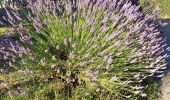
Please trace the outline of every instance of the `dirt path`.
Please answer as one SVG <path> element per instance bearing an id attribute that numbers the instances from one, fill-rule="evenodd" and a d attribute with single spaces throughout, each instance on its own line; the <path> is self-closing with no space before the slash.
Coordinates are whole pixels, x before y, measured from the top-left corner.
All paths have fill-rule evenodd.
<path id="1" fill-rule="evenodd" d="M 170 73 L 169 73 L 164 77 L 163 82 L 162 90 L 163 96 L 163 100 L 170 100 Z"/>

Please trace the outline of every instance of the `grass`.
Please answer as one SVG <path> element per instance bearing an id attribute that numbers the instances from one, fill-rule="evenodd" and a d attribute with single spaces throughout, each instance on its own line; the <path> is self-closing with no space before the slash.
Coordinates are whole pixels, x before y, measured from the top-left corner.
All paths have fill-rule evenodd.
<path id="1" fill-rule="evenodd" d="M 155 8 L 153 6 L 157 5 L 155 6 L 158 8 L 159 8 L 160 13 L 160 17 L 164 19 L 169 19 L 170 17 L 170 0 L 140 0 L 140 4 L 143 6 L 146 2 L 150 2 L 151 6 L 150 4 L 151 7 L 146 7 L 148 8 L 147 11 L 151 9 L 151 10 Z"/>
<path id="2" fill-rule="evenodd" d="M 169 19 L 170 17 L 170 0 L 154 0 L 156 4 L 159 8 L 161 13 L 161 17 L 165 19 Z"/>

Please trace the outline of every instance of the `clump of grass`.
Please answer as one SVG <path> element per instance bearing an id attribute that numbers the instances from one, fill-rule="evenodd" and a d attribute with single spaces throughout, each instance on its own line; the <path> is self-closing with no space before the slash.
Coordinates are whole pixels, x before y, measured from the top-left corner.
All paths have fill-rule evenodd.
<path id="1" fill-rule="evenodd" d="M 26 6 L 24 6 L 23 13 L 14 12 L 10 13 L 7 9 L 8 17 L 8 21 L 13 25 L 15 30 L 20 36 L 20 41 L 14 44 L 10 43 L 11 47 L 9 50 L 15 53 L 14 58 L 6 55 L 5 47 L 1 51 L 6 57 L 4 66 L 8 65 L 15 71 L 19 70 L 24 73 L 25 76 L 29 77 L 25 84 L 20 86 L 16 85 L 8 90 L 7 97 L 13 97 L 17 95 L 22 98 L 22 94 L 29 98 L 52 99 L 90 99 L 88 100 L 97 99 L 142 99 L 146 98 L 147 95 L 145 91 L 148 85 L 141 83 L 149 76 L 163 77 L 163 71 L 166 67 L 166 60 L 168 56 L 165 52 L 166 45 L 164 40 L 157 28 L 156 20 L 157 16 L 155 14 L 145 15 L 145 13 L 139 10 L 140 6 L 133 5 L 127 0 L 110 0 L 106 1 L 100 0 L 83 0 L 79 1 L 75 0 L 65 0 L 61 1 L 45 0 L 32 2 L 28 1 Z M 17 92 L 22 90 L 25 90 L 24 94 Z M 10 16 L 12 13 L 13 17 Z"/>

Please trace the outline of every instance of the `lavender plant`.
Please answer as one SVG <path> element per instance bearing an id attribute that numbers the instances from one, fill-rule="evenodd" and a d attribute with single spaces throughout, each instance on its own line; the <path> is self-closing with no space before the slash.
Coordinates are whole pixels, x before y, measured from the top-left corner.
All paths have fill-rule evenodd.
<path id="1" fill-rule="evenodd" d="M 145 92 L 147 85 L 142 81 L 151 76 L 163 77 L 163 71 L 166 67 L 168 56 L 165 51 L 166 47 L 165 41 L 157 27 L 155 11 L 150 15 L 145 15 L 145 13 L 139 10 L 139 6 L 133 4 L 128 0 L 53 0 L 41 0 L 33 2 L 28 0 L 27 4 L 24 8 L 25 12 L 21 14 L 14 12 L 8 14 L 8 21 L 15 26 L 14 30 L 22 36 L 20 38 L 24 47 L 29 49 L 29 53 L 22 56 L 18 56 L 16 60 L 10 65 L 13 67 L 24 70 L 30 70 L 33 72 L 29 77 L 38 77 L 49 84 L 55 83 L 59 86 L 53 90 L 55 95 L 54 98 L 77 99 L 116 99 L 121 100 L 146 98 L 147 94 Z M 24 18 L 22 14 L 27 15 Z M 13 17 L 10 17 L 12 13 Z M 12 19 L 14 18 L 18 21 Z"/>

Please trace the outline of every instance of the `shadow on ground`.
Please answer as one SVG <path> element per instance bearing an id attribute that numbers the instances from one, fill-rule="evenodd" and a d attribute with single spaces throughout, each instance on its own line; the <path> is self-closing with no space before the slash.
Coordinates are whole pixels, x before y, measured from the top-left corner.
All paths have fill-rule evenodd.
<path id="1" fill-rule="evenodd" d="M 167 43 L 168 47 L 170 47 L 170 19 L 166 19 L 162 21 L 164 22 L 162 23 L 166 23 L 167 24 L 164 28 L 163 27 L 161 31 L 164 33 Z M 167 69 L 168 72 L 170 72 L 170 62 Z M 167 53 L 170 55 L 170 52 Z M 170 61 L 170 58 L 167 60 Z"/>
<path id="2" fill-rule="evenodd" d="M 162 86 L 163 100 L 170 100 L 169 97 L 170 99 L 170 62 L 167 67 L 167 71 L 165 72 L 167 72 L 163 79 L 162 83 L 164 84 Z M 166 39 L 168 47 L 170 47 L 170 19 L 166 19 L 162 21 L 168 24 L 162 29 L 162 32 L 164 32 Z M 170 52 L 167 53 L 170 55 Z M 170 58 L 167 60 L 170 61 Z"/>

